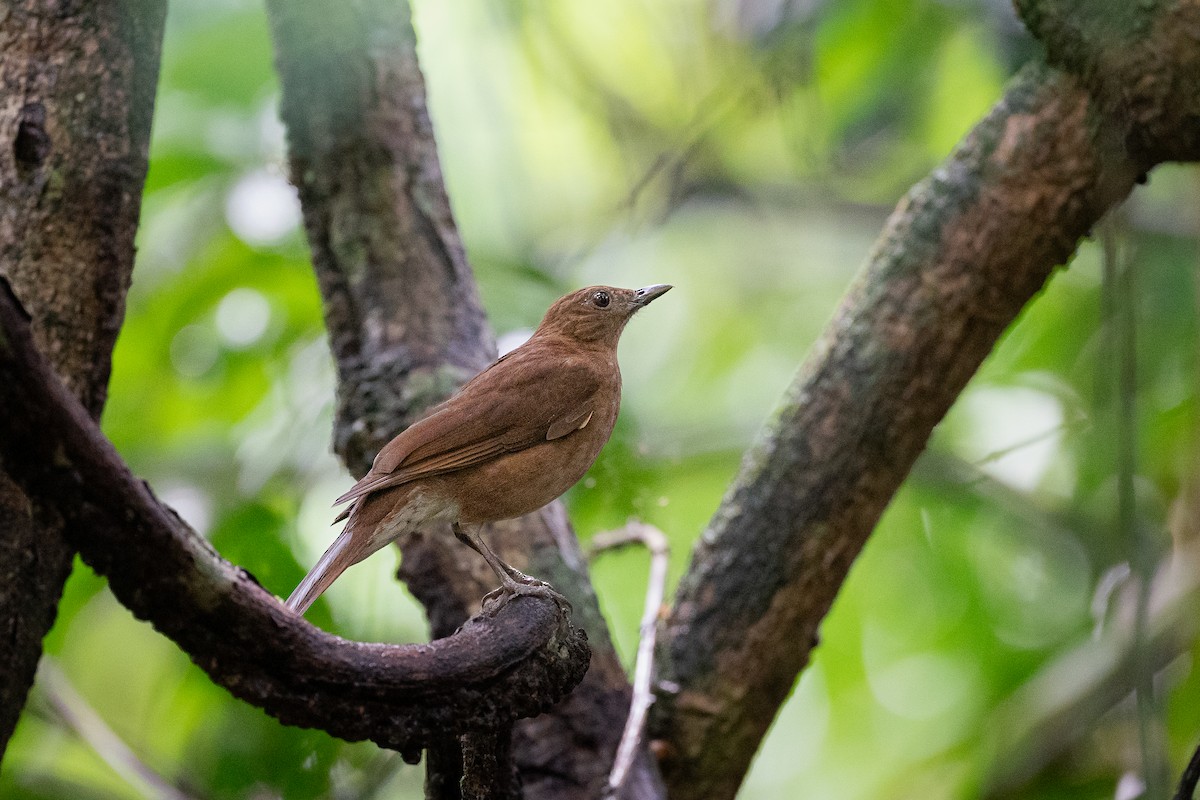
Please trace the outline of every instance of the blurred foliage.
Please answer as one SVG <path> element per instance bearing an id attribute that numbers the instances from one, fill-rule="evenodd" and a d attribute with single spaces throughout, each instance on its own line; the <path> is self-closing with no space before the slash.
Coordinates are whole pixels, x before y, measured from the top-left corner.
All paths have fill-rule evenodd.
<path id="1" fill-rule="evenodd" d="M 581 537 L 642 516 L 673 538 L 673 579 L 737 468 L 740 456 L 818 334 L 897 198 L 935 165 L 1000 95 L 1005 79 L 1037 50 L 1001 0 L 616 0 L 605 4 L 419 1 L 416 10 L 421 52 L 450 193 L 496 332 L 529 330 L 556 295 L 582 284 L 674 282 L 678 289 L 630 327 L 623 346 L 626 406 L 612 444 L 567 501 Z M 747 798 L 1009 797 L 1096 798 L 1131 795 L 1140 756 L 1128 674 L 1109 675 L 1117 693 L 1105 701 L 1098 660 L 1075 669 L 1080 647 L 1108 643 L 1129 608 L 1131 536 L 1116 527 L 1115 434 L 1124 423 L 1136 433 L 1138 525 L 1161 559 L 1194 551 L 1197 498 L 1197 237 L 1200 197 L 1195 169 L 1159 168 L 1111 225 L 1119 266 L 1136 271 L 1132 297 L 1104 288 L 1101 249 L 1090 241 L 1021 317 L 954 409 L 870 541 L 822 631 L 822 643 L 767 740 L 741 795 Z M 331 538 L 329 503 L 350 481 L 328 450 L 334 379 L 294 194 L 288 186 L 267 25 L 258 2 L 180 0 L 171 6 L 136 272 L 103 425 L 136 471 L 230 558 L 285 596 Z M 421 772 L 374 748 L 282 726 L 215 687 L 172 644 L 122 610 L 89 568 L 77 566 L 46 648 L 82 696 L 142 762 L 196 798 L 420 797 Z M 40 684 L 8 752 L 0 787 L 4 798 L 136 798 L 144 795 L 57 717 Z M 395 556 L 380 553 L 333 587 L 311 618 L 348 637 L 417 642 L 427 635 L 420 611 L 391 577 Z M 1200 733 L 1196 630 L 1182 625 L 1159 676 L 1169 769 L 1177 775 Z M 646 569 L 642 555 L 627 552 L 597 562 L 594 576 L 623 654 L 633 654 Z M 1131 302 L 1138 321 L 1136 418 L 1117 414 L 1112 307 Z M 1175 612 L 1195 617 L 1195 579 L 1183 569 Z"/>

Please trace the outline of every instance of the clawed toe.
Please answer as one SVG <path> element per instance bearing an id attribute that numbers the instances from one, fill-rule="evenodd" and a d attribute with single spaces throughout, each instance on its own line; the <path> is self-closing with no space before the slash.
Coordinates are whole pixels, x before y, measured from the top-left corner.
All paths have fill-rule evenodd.
<path id="1" fill-rule="evenodd" d="M 481 600 L 481 607 L 486 610 L 490 604 L 497 603 L 502 600 L 506 600 L 510 595 L 504 586 L 502 586 L 487 593 Z"/>
<path id="2" fill-rule="evenodd" d="M 568 611 L 574 609 L 567 598 L 556 590 L 547 582 L 536 580 L 528 584 L 518 583 L 515 594 L 538 597 L 551 600 Z"/>
<path id="3" fill-rule="evenodd" d="M 507 581 L 496 589 L 488 593 L 483 599 L 482 604 L 485 609 L 492 603 L 498 603 L 497 609 L 505 603 L 512 597 L 516 595 L 538 597 L 553 601 L 561 608 L 569 612 L 573 610 L 573 606 L 567 598 L 552 587 L 549 583 L 523 575 L 524 580 L 515 580 Z"/>

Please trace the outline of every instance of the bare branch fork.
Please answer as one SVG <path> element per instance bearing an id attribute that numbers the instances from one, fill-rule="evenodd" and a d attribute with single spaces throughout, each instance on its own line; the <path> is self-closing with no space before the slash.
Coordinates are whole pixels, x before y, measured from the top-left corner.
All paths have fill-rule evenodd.
<path id="1" fill-rule="evenodd" d="M 425 645 L 401 646 L 350 642 L 318 630 L 288 610 L 244 571 L 226 561 L 135 478 L 77 400 L 70 395 L 34 347 L 25 313 L 5 281 L 0 280 L 0 409 L 0 459 L 38 509 L 51 509 L 63 518 L 68 537 L 91 566 L 106 577 L 118 600 L 181 646 L 214 681 L 288 724 L 321 728 L 347 740 L 370 739 L 415 761 L 422 747 L 450 732 L 503 730 L 517 718 L 537 714 L 554 704 L 582 679 L 590 657 L 585 637 L 551 601 L 523 597 L 502 607 L 493 617 L 472 619 L 453 636 Z"/>

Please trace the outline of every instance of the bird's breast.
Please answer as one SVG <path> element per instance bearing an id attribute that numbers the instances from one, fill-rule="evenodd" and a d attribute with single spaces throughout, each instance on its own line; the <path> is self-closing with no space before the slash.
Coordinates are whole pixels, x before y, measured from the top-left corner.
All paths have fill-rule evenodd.
<path id="1" fill-rule="evenodd" d="M 454 473 L 454 494 L 460 508 L 460 521 L 467 523 L 478 523 L 513 518 L 533 511 L 553 501 L 582 478 L 594 461 L 611 434 L 616 418 L 617 402 L 605 402 L 595 410 L 587 425 L 564 437 L 540 443 L 532 447 L 505 455 L 484 464 Z"/>

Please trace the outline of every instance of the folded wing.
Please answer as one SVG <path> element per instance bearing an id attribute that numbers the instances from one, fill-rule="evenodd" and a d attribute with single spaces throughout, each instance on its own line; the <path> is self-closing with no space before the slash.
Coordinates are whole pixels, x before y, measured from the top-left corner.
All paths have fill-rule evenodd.
<path id="1" fill-rule="evenodd" d="M 369 472 L 335 502 L 335 506 L 401 484 L 462 469 L 569 434 L 586 426 L 592 416 L 594 399 L 601 385 L 601 377 L 580 359 L 556 358 L 534 347 L 513 352 L 478 375 L 430 415 L 409 427 L 381 450 Z"/>

